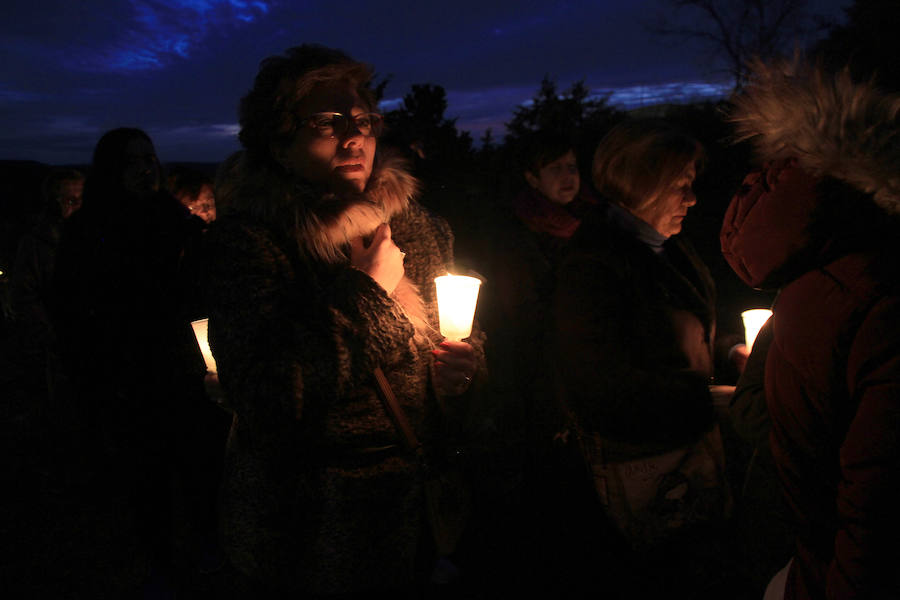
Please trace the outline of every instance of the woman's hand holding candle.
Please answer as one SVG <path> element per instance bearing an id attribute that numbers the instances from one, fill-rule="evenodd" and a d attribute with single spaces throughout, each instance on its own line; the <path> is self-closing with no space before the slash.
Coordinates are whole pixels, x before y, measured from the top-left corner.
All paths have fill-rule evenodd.
<path id="1" fill-rule="evenodd" d="M 473 347 L 466 342 L 445 340 L 432 353 L 435 359 L 435 385 L 438 390 L 444 391 L 449 395 L 458 395 L 464 393 L 468 388 L 477 368 L 477 362 Z"/>

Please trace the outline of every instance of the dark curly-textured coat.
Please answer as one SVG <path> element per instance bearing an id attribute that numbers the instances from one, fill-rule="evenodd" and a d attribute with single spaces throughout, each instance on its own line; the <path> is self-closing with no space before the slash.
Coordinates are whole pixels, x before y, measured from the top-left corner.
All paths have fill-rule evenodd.
<path id="1" fill-rule="evenodd" d="M 452 265 L 452 235 L 447 225 L 412 200 L 416 185 L 400 164 L 380 161 L 363 194 L 338 196 L 298 183 L 283 188 L 276 179 L 237 166 L 227 201 L 231 215 L 216 222 L 209 232 L 210 274 L 210 338 L 224 392 L 237 414 L 229 444 L 223 500 L 224 532 L 230 558 L 241 571 L 278 587 L 324 594 L 409 586 L 424 522 L 422 476 L 418 462 L 400 447 L 398 434 L 376 393 L 372 370 L 381 366 L 421 441 L 436 446 L 448 420 L 441 407 L 459 408 L 465 400 L 431 393 L 431 350 L 440 339 L 433 277 L 446 274 Z M 405 254 L 405 277 L 391 297 L 364 272 L 350 267 L 347 240 L 370 233 L 383 221 L 389 221 L 394 241 Z M 475 346 L 483 364 L 480 341 Z"/>

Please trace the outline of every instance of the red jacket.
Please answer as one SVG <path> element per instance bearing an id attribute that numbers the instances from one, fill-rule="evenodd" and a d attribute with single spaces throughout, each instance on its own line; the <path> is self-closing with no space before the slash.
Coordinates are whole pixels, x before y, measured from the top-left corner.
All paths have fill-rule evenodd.
<path id="1" fill-rule="evenodd" d="M 898 272 L 890 253 L 880 250 L 881 222 L 868 232 L 860 225 L 868 219 L 865 206 L 847 217 L 847 227 L 835 227 L 840 211 L 828 209 L 865 201 L 873 217 L 880 214 L 873 203 L 854 189 L 832 180 L 815 178 L 793 161 L 777 161 L 748 176 L 728 209 L 721 233 L 723 253 L 736 272 L 751 286 L 781 287 L 773 317 L 774 339 L 766 358 L 765 387 L 772 426 L 770 441 L 788 507 L 796 528 L 796 552 L 786 588 L 786 598 L 900 597 L 896 545 L 900 536 L 900 297 Z"/>
<path id="2" fill-rule="evenodd" d="M 750 139 L 766 167 L 748 177 L 726 213 L 721 236 L 723 253 L 736 272 L 751 286 L 781 288 L 773 316 L 774 338 L 766 358 L 765 389 L 771 422 L 770 443 L 796 533 L 796 551 L 785 589 L 785 598 L 900 598 L 900 569 L 897 564 L 900 529 L 900 258 L 900 126 L 900 95 L 886 95 L 869 84 L 854 82 L 847 71 L 832 73 L 795 62 L 756 66 L 745 92 L 736 97 L 732 116 L 738 139 Z"/>

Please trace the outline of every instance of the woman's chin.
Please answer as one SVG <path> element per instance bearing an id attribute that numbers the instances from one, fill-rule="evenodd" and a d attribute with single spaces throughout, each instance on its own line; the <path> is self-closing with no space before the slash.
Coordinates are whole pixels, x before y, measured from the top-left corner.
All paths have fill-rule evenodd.
<path id="1" fill-rule="evenodd" d="M 332 178 L 331 184 L 335 191 L 357 192 L 361 192 L 365 189 L 367 182 L 367 178 L 361 174 L 350 177 L 340 174 Z"/>

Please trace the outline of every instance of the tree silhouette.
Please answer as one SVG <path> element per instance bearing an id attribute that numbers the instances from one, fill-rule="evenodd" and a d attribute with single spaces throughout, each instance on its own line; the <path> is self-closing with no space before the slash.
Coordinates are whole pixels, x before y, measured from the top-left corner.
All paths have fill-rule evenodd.
<path id="1" fill-rule="evenodd" d="M 447 107 L 446 92 L 442 86 L 430 84 L 414 84 L 409 93 L 404 96 L 402 108 L 388 112 L 385 116 L 389 131 L 386 137 L 387 142 L 407 150 L 413 149 L 425 157 L 455 162 L 471 159 L 473 151 L 471 135 L 467 132 L 459 132 L 456 127 L 456 120 L 443 117 Z"/>
<path id="2" fill-rule="evenodd" d="M 607 105 L 607 96 L 592 99 L 590 91 L 582 81 L 575 82 L 567 91 L 558 94 L 555 82 L 545 75 L 536 95 L 530 104 L 518 107 L 515 111 L 512 120 L 506 124 L 507 130 L 507 141 L 513 144 L 516 140 L 538 131 L 552 131 L 576 137 L 578 133 L 606 127 L 616 111 Z"/>
<path id="3" fill-rule="evenodd" d="M 826 39 L 817 44 L 814 50 L 824 61 L 826 65 L 834 69 L 849 65 L 855 78 L 865 80 L 873 77 L 879 86 L 889 92 L 900 92 L 900 63 L 897 59 L 900 54 L 900 39 L 897 35 L 897 24 L 900 20 L 900 3 L 896 0 L 857 0 L 846 10 L 848 18 L 846 25 L 835 27 Z"/>
<path id="4" fill-rule="evenodd" d="M 830 26 L 823 17 L 807 10 L 808 0 L 663 0 L 667 8 L 653 20 L 644 24 L 652 33 L 684 42 L 698 42 L 713 60 L 725 62 L 725 69 L 733 79 L 736 89 L 740 89 L 746 80 L 748 62 L 755 57 L 765 61 L 793 51 L 792 44 L 814 33 L 822 33 Z"/>
<path id="5" fill-rule="evenodd" d="M 516 109 L 510 122 L 506 123 L 507 133 L 499 160 L 507 162 L 507 169 L 520 150 L 537 132 L 546 131 L 568 136 L 572 141 L 582 169 L 586 175 L 593 151 L 602 136 L 614 125 L 624 118 L 624 114 L 608 105 L 608 96 L 594 97 L 583 81 L 576 82 L 566 91 L 559 93 L 554 81 L 545 76 L 536 95 L 529 104 L 520 106 Z M 521 165 L 517 165 L 515 176 L 521 178 Z"/>

